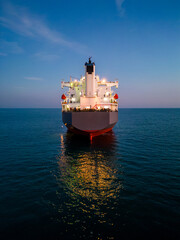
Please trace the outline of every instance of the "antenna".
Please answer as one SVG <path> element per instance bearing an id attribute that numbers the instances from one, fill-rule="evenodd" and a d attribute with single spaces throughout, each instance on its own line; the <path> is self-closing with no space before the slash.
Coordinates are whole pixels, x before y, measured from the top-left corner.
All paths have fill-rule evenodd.
<path id="1" fill-rule="evenodd" d="M 89 57 L 89 65 L 91 62 L 91 58 L 93 57 Z"/>

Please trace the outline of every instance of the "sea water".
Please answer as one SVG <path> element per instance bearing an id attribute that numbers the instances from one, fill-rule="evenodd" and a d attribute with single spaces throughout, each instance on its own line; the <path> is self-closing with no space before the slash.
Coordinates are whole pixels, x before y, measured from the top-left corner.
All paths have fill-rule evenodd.
<path id="1" fill-rule="evenodd" d="M 0 109 L 0 224 L 1 234 L 0 239 L 141 239 L 180 239 L 180 119 L 180 109 L 119 109 L 119 120 L 112 132 L 93 138 L 92 144 L 87 137 L 76 136 L 68 131 L 62 122 L 61 109 Z"/>

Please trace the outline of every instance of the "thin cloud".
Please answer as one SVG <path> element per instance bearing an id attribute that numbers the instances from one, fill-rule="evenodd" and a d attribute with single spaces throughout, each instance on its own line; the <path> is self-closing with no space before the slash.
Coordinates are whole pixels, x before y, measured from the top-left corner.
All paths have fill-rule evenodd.
<path id="1" fill-rule="evenodd" d="M 37 16 L 33 15 L 28 12 L 27 8 L 25 8 L 13 5 L 9 3 L 5 3 L 3 7 L 3 16 L 0 16 L 0 23 L 2 26 L 11 30 L 18 34 L 22 35 L 26 37 L 30 37 L 35 39 L 38 40 L 45 40 L 53 44 L 55 44 L 82 51 L 85 47 L 80 44 L 73 41 L 70 41 L 65 38 L 61 33 L 51 28 L 46 24 L 44 20 Z"/>
<path id="2" fill-rule="evenodd" d="M 24 77 L 24 79 L 29 80 L 38 81 L 42 81 L 43 79 L 44 78 L 36 77 Z"/>
<path id="3" fill-rule="evenodd" d="M 122 6 L 125 0 L 115 0 L 116 2 L 117 7 L 120 15 L 121 17 L 124 16 L 125 11 L 123 7 Z"/>
<path id="4" fill-rule="evenodd" d="M 43 52 L 37 52 L 39 53 L 35 53 L 34 56 L 41 60 L 46 61 L 50 61 L 57 60 L 60 56 L 56 54 L 51 54 Z"/>
<path id="5" fill-rule="evenodd" d="M 0 52 L 0 56 L 7 56 L 7 53 Z"/>
<path id="6" fill-rule="evenodd" d="M 1 50 L 7 52 L 5 53 L 7 56 L 7 53 L 20 54 L 24 52 L 24 50 L 19 46 L 17 42 L 12 42 L 6 41 L 1 39 L 0 42 L 0 49 L 3 49 Z"/>

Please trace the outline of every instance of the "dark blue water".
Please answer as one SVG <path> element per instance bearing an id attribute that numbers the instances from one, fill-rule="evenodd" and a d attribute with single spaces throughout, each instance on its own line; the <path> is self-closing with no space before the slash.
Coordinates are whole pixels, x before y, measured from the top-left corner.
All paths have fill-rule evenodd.
<path id="1" fill-rule="evenodd" d="M 180 141 L 180 109 L 119 109 L 119 122 L 114 128 L 113 132 L 94 138 L 92 144 L 88 139 L 68 133 L 62 123 L 60 109 L 0 109 L 0 224 L 1 234 L 0 239 L 141 239 L 180 239 Z"/>

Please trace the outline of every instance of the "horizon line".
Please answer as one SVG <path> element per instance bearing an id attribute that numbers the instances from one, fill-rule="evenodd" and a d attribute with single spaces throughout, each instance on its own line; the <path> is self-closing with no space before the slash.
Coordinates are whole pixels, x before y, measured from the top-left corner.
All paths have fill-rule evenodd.
<path id="1" fill-rule="evenodd" d="M 60 107 L 0 107 L 0 109 L 63 109 Z M 122 108 L 117 108 L 120 109 L 180 109 L 180 107 L 120 107 Z"/>

